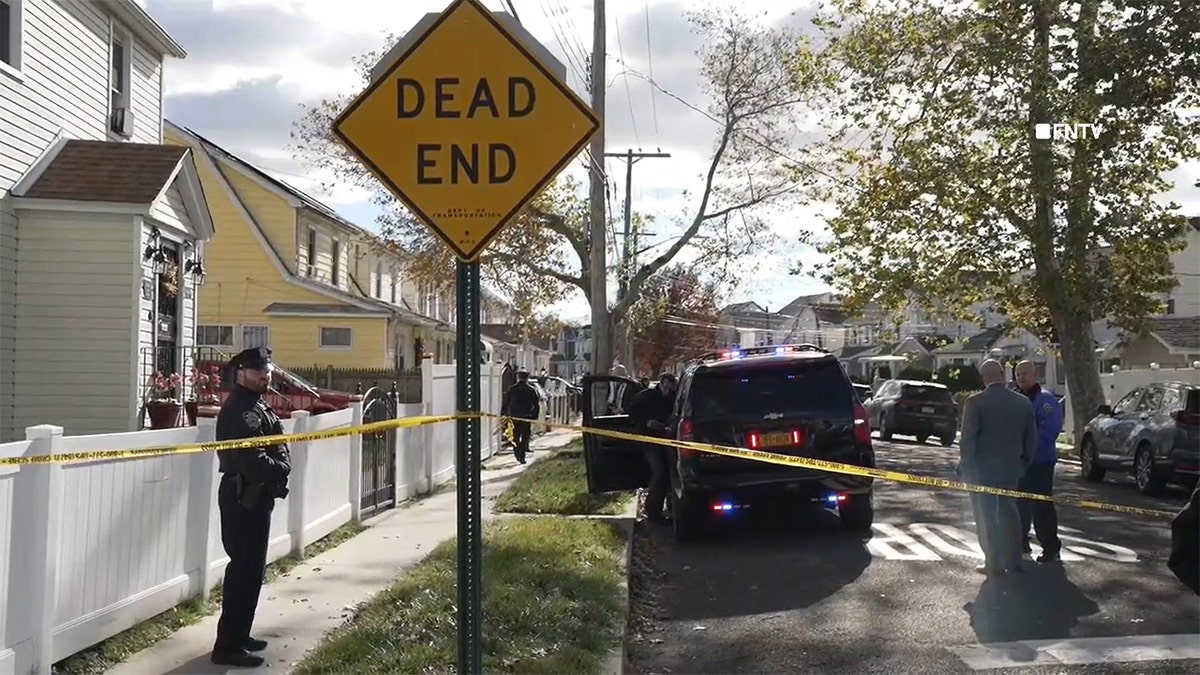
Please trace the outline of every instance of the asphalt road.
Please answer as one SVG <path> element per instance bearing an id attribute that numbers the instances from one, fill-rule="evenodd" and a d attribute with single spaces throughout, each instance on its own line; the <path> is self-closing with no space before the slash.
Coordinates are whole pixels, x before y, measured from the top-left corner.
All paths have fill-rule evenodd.
<path id="1" fill-rule="evenodd" d="M 638 523 L 630 577 L 631 611 L 626 673 L 968 673 L 1003 668 L 1005 673 L 1200 673 L 1200 599 L 1179 583 L 1165 566 L 1170 536 L 1167 522 L 1060 506 L 1059 515 L 1066 548 L 1063 566 L 1044 566 L 1027 560 L 1024 573 L 988 581 L 973 568 L 981 562 L 967 495 L 890 483 L 876 485 L 876 524 L 872 537 L 855 536 L 841 531 L 833 514 L 819 510 L 784 515 L 748 512 L 729 518 L 713 540 L 684 545 L 674 543 L 669 529 Z M 1179 489 L 1156 499 L 1140 496 L 1127 479 L 1109 478 L 1100 485 L 1082 483 L 1077 465 L 1062 463 L 1056 483 L 1057 492 L 1114 503 L 1177 511 L 1187 498 Z M 881 467 L 952 478 L 958 450 L 900 439 L 891 443 L 875 442 Z M 1192 658 L 1165 658 L 1167 652 Z"/>

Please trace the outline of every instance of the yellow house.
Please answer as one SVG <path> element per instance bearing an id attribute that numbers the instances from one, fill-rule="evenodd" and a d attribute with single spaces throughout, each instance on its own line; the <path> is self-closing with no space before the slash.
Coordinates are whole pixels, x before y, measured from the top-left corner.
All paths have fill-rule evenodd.
<path id="1" fill-rule="evenodd" d="M 418 347 L 427 352 L 454 335 L 452 326 L 401 306 L 391 289 L 402 283 L 394 272 L 386 280 L 375 275 L 375 237 L 307 195 L 271 177 L 190 130 L 164 120 L 164 143 L 191 147 L 209 208 L 219 234 L 205 244 L 206 283 L 199 289 L 196 346 L 215 348 L 228 353 L 255 346 L 270 345 L 279 364 L 302 369 L 315 366 L 343 369 L 407 369 L 419 363 Z"/>

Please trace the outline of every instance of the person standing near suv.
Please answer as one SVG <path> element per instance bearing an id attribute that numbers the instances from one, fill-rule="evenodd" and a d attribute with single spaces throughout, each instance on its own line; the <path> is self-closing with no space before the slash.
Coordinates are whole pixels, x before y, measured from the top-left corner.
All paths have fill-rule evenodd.
<path id="1" fill-rule="evenodd" d="M 505 392 L 502 403 L 502 415 L 512 418 L 513 432 L 514 456 L 520 464 L 525 464 L 530 442 L 532 420 L 537 420 L 540 412 L 540 398 L 537 392 L 529 382 L 529 372 L 523 367 L 517 372 L 517 381 Z"/>
<path id="2" fill-rule="evenodd" d="M 1033 459 L 1018 484 L 1020 491 L 1049 496 L 1053 494 L 1054 473 L 1057 460 L 1057 439 L 1063 428 L 1063 414 L 1056 397 L 1050 392 L 1043 389 L 1037 379 L 1036 369 L 1033 361 L 1023 360 L 1016 367 L 1016 384 L 1022 394 L 1029 398 L 1034 410 L 1037 430 L 1037 444 Z M 1056 509 L 1054 502 L 1022 499 L 1018 503 L 1020 513 L 1023 553 L 1031 553 L 1030 538 L 1030 526 L 1032 525 L 1043 551 L 1037 562 L 1048 563 L 1059 562 L 1062 545 L 1057 532 L 1058 527 Z"/>
<path id="3" fill-rule="evenodd" d="M 628 413 L 635 423 L 634 432 L 650 436 L 665 436 L 675 403 L 676 379 L 675 375 L 663 372 L 655 387 L 640 391 L 630 401 Z M 663 512 L 670 485 L 669 479 L 668 448 L 664 446 L 645 444 L 644 449 L 645 458 L 650 468 L 650 478 L 647 490 L 646 515 L 650 522 L 663 525 L 666 521 Z"/>

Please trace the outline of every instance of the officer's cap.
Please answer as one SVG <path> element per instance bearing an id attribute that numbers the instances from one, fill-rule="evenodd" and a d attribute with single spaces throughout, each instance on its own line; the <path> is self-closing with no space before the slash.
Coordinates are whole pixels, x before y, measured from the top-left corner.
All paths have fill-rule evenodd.
<path id="1" fill-rule="evenodd" d="M 517 372 L 518 378 L 528 378 L 529 374 L 528 370 L 524 367 L 520 367 Z"/>
<path id="2" fill-rule="evenodd" d="M 265 370 L 269 368 L 271 363 L 271 350 L 266 347 L 257 347 L 244 350 L 240 352 L 230 359 L 228 365 L 229 369 L 234 371 L 242 369 Z"/>

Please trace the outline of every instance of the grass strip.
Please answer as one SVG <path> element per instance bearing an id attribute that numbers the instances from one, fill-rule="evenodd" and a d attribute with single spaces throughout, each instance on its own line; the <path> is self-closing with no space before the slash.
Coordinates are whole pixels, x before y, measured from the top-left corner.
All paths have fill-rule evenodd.
<path id="1" fill-rule="evenodd" d="M 622 565 L 625 543 L 621 530 L 608 522 L 579 519 L 536 519 L 497 520 L 486 526 L 483 559 L 484 669 L 490 673 L 596 673 L 617 641 L 623 612 Z M 455 672 L 457 665 L 456 599 L 457 577 L 455 540 L 442 543 L 395 585 L 361 606 L 354 616 L 297 666 L 295 673 L 400 673 Z"/>
<path id="2" fill-rule="evenodd" d="M 207 600 L 196 598 L 183 603 L 54 664 L 53 672 L 59 675 L 100 675 L 141 651 L 168 637 L 179 629 L 195 623 L 219 610 L 222 596 L 222 588 L 219 582 Z M 290 571 L 300 563 L 332 549 L 363 531 L 362 526 L 352 522 L 338 528 L 322 539 L 307 546 L 302 556 L 289 555 L 268 565 L 265 577 L 267 584 Z"/>
<path id="3" fill-rule="evenodd" d="M 628 493 L 593 495 L 588 493 L 582 439 L 565 446 L 550 456 L 535 462 L 516 478 L 493 504 L 493 511 L 509 513 L 571 515 L 618 515 L 623 513 L 632 496 Z"/>

